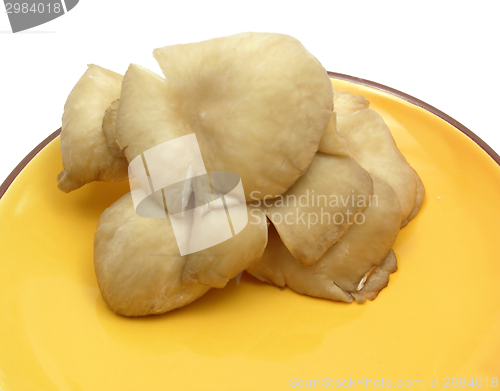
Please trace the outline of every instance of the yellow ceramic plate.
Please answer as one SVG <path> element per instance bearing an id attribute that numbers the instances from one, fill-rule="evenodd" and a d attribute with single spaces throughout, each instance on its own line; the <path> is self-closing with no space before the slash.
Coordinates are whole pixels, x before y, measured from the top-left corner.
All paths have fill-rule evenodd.
<path id="1" fill-rule="evenodd" d="M 422 384 L 427 389 L 430 380 L 451 386 L 458 377 L 491 388 L 500 373 L 500 166 L 474 141 L 448 122 L 453 120 L 435 110 L 389 88 L 334 74 L 336 87 L 365 95 L 388 123 L 402 152 L 420 175 L 428 192 L 420 214 L 401 232 L 394 248 L 399 260 L 399 271 L 391 276 L 390 283 L 373 303 L 347 305 L 308 297 L 262 283 L 246 275 L 221 290 L 213 290 L 189 306 L 162 316 L 132 319 L 116 316 L 104 306 L 93 271 L 93 236 L 100 213 L 127 190 L 127 184 L 94 183 L 67 195 L 56 188 L 56 177 L 61 169 L 59 138 L 55 137 L 23 168 L 0 200 L 0 387 L 1 391 L 60 390 L 110 391 L 203 390 L 285 390 L 295 386 L 378 386 Z"/>

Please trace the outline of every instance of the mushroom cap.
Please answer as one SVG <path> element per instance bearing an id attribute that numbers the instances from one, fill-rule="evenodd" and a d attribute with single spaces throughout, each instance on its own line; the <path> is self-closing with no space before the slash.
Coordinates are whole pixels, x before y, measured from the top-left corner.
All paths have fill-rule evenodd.
<path id="1" fill-rule="evenodd" d="M 418 212 L 423 202 L 425 194 L 425 188 L 419 176 L 409 164 L 396 145 L 389 128 L 380 115 L 374 110 L 368 108 L 370 103 L 362 96 L 334 89 L 334 113 L 331 120 L 326 129 L 319 147 L 319 152 L 334 153 L 342 147 L 339 139 L 344 141 L 349 152 L 363 168 L 387 182 L 397 194 L 401 209 L 401 227 L 405 226 Z"/>
<path id="2" fill-rule="evenodd" d="M 363 288 L 367 285 L 367 293 L 366 298 L 373 299 L 377 294 L 387 283 L 387 272 L 395 269 L 391 247 L 395 241 L 399 231 L 400 215 L 399 203 L 393 189 L 380 179 L 373 177 L 374 189 L 374 196 L 373 201 L 363 212 L 365 219 L 362 224 L 353 224 L 338 243 L 334 244 L 313 266 L 306 266 L 298 262 L 287 249 L 274 228 L 270 227 L 268 245 L 260 261 L 248 270 L 249 273 L 260 279 L 282 287 L 286 285 L 298 293 L 337 301 L 352 302 L 355 298 L 359 301 L 364 301 Z M 374 276 L 374 281 L 369 280 Z"/>
<path id="3" fill-rule="evenodd" d="M 388 127 L 381 116 L 375 111 L 371 109 L 363 109 L 356 112 L 342 116 L 337 117 L 338 129 L 341 137 L 345 139 L 350 152 L 363 168 L 387 182 L 394 190 L 398 198 L 401 208 L 401 225 L 405 225 L 416 203 L 417 185 L 417 175 L 398 148 Z"/>
<path id="4" fill-rule="evenodd" d="M 102 181 L 115 182 L 125 180 L 128 174 L 128 164 L 125 158 L 117 157 L 112 154 L 108 148 L 102 129 L 104 114 L 112 102 L 119 98 L 122 79 L 121 75 L 95 65 L 89 65 L 87 70 L 74 87 L 69 95 L 65 104 L 62 120 L 61 143 L 61 153 L 64 170 L 58 175 L 58 188 L 65 192 L 69 192 L 93 181 Z"/>
<path id="5" fill-rule="evenodd" d="M 152 147 L 188 134 L 195 133 L 208 171 L 232 171 L 241 176 L 247 201 L 281 195 L 303 174 L 313 159 L 332 112 L 333 93 L 331 83 L 326 71 L 314 56 L 310 54 L 298 40 L 287 35 L 260 33 L 244 33 L 196 43 L 169 46 L 155 50 L 154 54 L 163 72 L 165 79 L 139 66 L 131 65 L 124 78 L 118 117 L 118 143 L 125 148 L 125 153 L 129 161 Z"/>
<path id="6" fill-rule="evenodd" d="M 348 156 L 318 153 L 305 174 L 281 197 L 275 199 L 267 210 L 267 214 L 277 230 L 281 239 L 293 256 L 301 263 L 305 265 L 312 265 L 324 255 L 330 247 L 340 240 L 354 222 L 355 215 L 362 212 L 368 206 L 369 198 L 373 193 L 373 186 L 371 177 L 352 157 Z"/>
<path id="7" fill-rule="evenodd" d="M 212 287 L 223 287 L 232 278 L 255 263 L 261 256 L 267 243 L 267 229 L 266 220 L 264 216 L 256 223 L 247 225 L 241 232 L 227 240 L 214 246 L 192 254 L 181 256 L 179 250 L 170 217 L 158 218 L 143 217 L 136 213 L 131 193 L 127 193 L 104 211 L 99 220 L 94 242 L 94 263 L 98 284 L 104 301 L 115 313 L 127 316 L 140 316 L 152 314 L 160 314 L 186 305 L 200 297 Z M 141 211 L 151 215 L 160 215 L 166 212 L 151 198 L 146 198 L 141 205 Z M 213 230 L 217 230 L 218 213 L 227 213 L 223 209 L 209 212 L 203 218 L 209 219 Z"/>

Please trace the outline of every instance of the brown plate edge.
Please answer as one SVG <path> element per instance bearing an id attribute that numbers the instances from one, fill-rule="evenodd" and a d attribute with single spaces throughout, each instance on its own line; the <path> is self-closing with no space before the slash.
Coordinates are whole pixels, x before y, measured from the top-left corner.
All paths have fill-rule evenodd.
<path id="1" fill-rule="evenodd" d="M 398 97 L 426 110 L 439 117 L 447 122 L 470 138 L 477 144 L 500 166 L 500 157 L 490 146 L 474 133 L 456 120 L 434 107 L 412 96 L 387 86 L 364 79 L 334 72 L 328 72 L 328 75 L 333 78 L 367 86 L 376 89 L 380 90 Z M 0 186 L 0 200 L 14 180 L 24 168 L 43 148 L 61 134 L 61 128 L 59 128 L 38 145 L 19 163 Z"/>
<path id="2" fill-rule="evenodd" d="M 485 142 L 478 136 L 466 127 L 448 115 L 436 108 L 412 96 L 387 86 L 364 79 L 343 74 L 331 72 L 328 71 L 328 75 L 332 78 L 351 82 L 363 85 L 389 93 L 411 103 L 428 111 L 444 120 L 463 133 L 471 139 L 483 149 L 496 163 L 500 165 L 500 156 Z"/>
<path id="3" fill-rule="evenodd" d="M 14 169 L 0 186 L 0 200 L 14 180 L 24 168 L 40 151 L 52 141 L 61 133 L 61 128 L 60 128 L 54 132 L 33 149 Z M 55 178 L 53 183 L 56 183 Z"/>

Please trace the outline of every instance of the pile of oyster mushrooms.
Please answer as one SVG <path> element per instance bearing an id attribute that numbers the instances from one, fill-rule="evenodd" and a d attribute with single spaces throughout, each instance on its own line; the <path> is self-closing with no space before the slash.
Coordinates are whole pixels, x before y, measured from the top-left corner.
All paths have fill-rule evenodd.
<path id="1" fill-rule="evenodd" d="M 345 302 L 373 300 L 388 283 L 389 275 L 397 269 L 396 257 L 391 248 L 400 230 L 417 214 L 424 197 L 424 187 L 419 177 L 398 149 L 385 122 L 364 97 L 333 89 L 329 76 L 318 60 L 295 38 L 282 34 L 244 33 L 201 42 L 163 47 L 153 51 L 164 76 L 135 64 L 131 64 L 124 76 L 92 64 L 68 95 L 62 120 L 61 147 L 63 170 L 58 177 L 58 188 L 67 193 L 93 181 L 119 182 L 130 178 L 132 162 L 142 161 L 147 153 L 156 147 L 194 134 L 207 173 L 232 172 L 239 176 L 243 196 L 239 199 L 214 195 L 214 190 L 186 175 L 178 184 L 144 193 L 139 208 L 133 196 L 152 179 L 147 168 L 142 182 L 118 200 L 101 214 L 95 235 L 94 262 L 97 281 L 104 300 L 112 311 L 129 317 L 164 313 L 191 303 L 212 288 L 222 288 L 233 278 L 245 270 L 258 279 L 311 296 Z M 214 238 L 228 228 L 222 222 L 243 205 L 246 209 L 245 223 L 237 231 L 233 220 L 230 238 L 221 241 Z M 159 156 L 165 172 L 175 171 L 177 158 L 190 168 L 190 152 L 178 147 L 173 156 Z M 191 220 L 186 236 L 181 239 L 175 225 L 189 214 Z M 198 251 L 185 252 L 181 248 L 201 238 L 203 242 Z M 179 213 L 173 217 L 171 205 L 177 205 Z"/>

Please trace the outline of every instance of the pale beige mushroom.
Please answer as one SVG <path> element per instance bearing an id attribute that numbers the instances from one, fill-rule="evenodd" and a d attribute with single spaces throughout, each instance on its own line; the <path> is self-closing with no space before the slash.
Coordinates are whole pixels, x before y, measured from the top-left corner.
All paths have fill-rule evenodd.
<path id="1" fill-rule="evenodd" d="M 364 96 L 351 94 L 350 92 L 343 91 L 333 88 L 334 96 L 334 109 L 337 116 L 341 116 L 349 114 L 369 107 L 370 103 Z"/>
<path id="2" fill-rule="evenodd" d="M 136 161 L 144 165 L 142 171 L 130 171 L 143 189 L 134 190 L 117 201 L 102 214 L 95 236 L 94 261 L 98 284 L 105 302 L 117 315 L 136 316 L 164 313 L 191 303 L 212 288 L 221 288 L 244 269 L 262 280 L 312 296 L 347 302 L 373 300 L 397 268 L 395 255 L 391 249 L 400 228 L 418 212 L 424 197 L 424 185 L 398 149 L 387 126 L 364 97 L 334 90 L 324 68 L 295 38 L 281 34 L 245 33 L 191 44 L 167 46 L 153 51 L 164 77 L 133 63 L 124 77 L 97 66 L 91 66 L 72 91 L 65 106 L 61 144 L 64 170 L 58 177 L 58 187 L 68 192 L 94 180 L 115 181 L 127 178 L 127 165 Z M 197 180 L 204 174 L 213 179 L 220 172 L 236 173 L 242 182 L 241 196 L 223 196 L 214 190 L 213 182 Z M 183 176 L 159 189 L 151 184 L 158 178 L 150 172 L 178 170 L 182 159 Z M 168 142 L 195 135 L 195 148 L 186 151 L 183 144 L 171 149 L 154 149 Z M 235 209 L 250 221 L 236 230 Z M 173 151 L 166 160 L 151 153 L 155 151 Z M 221 241 L 220 232 L 225 229 L 230 238 Z M 136 194 L 149 194 L 137 204 Z M 272 222 L 268 238 L 267 215 Z M 244 203 L 259 200 L 259 207 Z M 304 195 L 307 200 L 305 206 L 299 201 Z M 195 160 L 195 149 L 203 159 Z M 271 203 L 265 209 L 261 200 Z M 234 188 L 223 182 L 222 187 Z"/>
<path id="3" fill-rule="evenodd" d="M 359 303 L 368 299 L 373 300 L 387 284 L 389 274 L 396 270 L 395 258 L 391 248 L 399 232 L 400 212 L 398 200 L 392 188 L 380 179 L 373 177 L 375 197 L 363 213 L 364 221 L 360 219 L 357 224 L 352 225 L 339 242 L 334 245 L 312 266 L 306 266 L 298 262 L 288 250 L 273 227 L 269 229 L 268 245 L 261 260 L 254 266 L 248 269 L 248 272 L 261 280 L 274 284 L 280 287 L 288 286 L 298 293 L 337 301 L 352 302 L 355 298 Z"/>
<path id="4" fill-rule="evenodd" d="M 354 222 L 354 217 L 366 208 L 369 198 L 373 193 L 372 178 L 352 157 L 347 147 L 345 140 L 339 136 L 336 126 L 336 116 L 333 112 L 325 132 L 329 137 L 323 137 L 319 146 L 320 150 L 306 172 L 284 195 L 272 200 L 265 200 L 264 204 L 267 215 L 273 223 L 286 247 L 299 262 L 306 265 L 312 265 L 335 243 L 340 239 Z M 262 204 L 258 200 L 254 204 Z"/>
<path id="5" fill-rule="evenodd" d="M 124 78 L 117 121 L 117 140 L 129 161 L 156 145 L 192 133 L 196 134 L 207 171 L 232 171 L 241 176 L 247 200 L 281 195 L 303 174 L 313 159 L 332 112 L 333 95 L 330 80 L 324 68 L 295 38 L 283 34 L 245 33 L 191 44 L 170 46 L 155 50 L 154 54 L 164 74 L 165 79 L 140 66 L 131 65 Z"/>
<path id="6" fill-rule="evenodd" d="M 337 124 L 337 115 L 335 111 L 334 111 L 328 124 L 325 130 L 325 132 L 320 142 L 318 150 L 320 152 L 332 155 L 348 156 L 353 157 L 350 153 L 345 140 L 340 135 L 338 131 Z"/>
<path id="7" fill-rule="evenodd" d="M 121 75 L 95 65 L 89 65 L 88 69 L 75 86 L 67 98 L 62 119 L 61 144 L 61 150 L 63 170 L 58 176 L 58 188 L 65 192 L 69 192 L 93 181 L 103 181 L 114 182 L 121 181 L 127 178 L 127 168 L 128 164 L 125 158 L 115 156 L 108 148 L 103 132 L 103 118 L 106 111 L 113 101 L 119 98 L 122 79 Z"/>
<path id="8" fill-rule="evenodd" d="M 406 225 L 410 219 L 416 215 L 422 204 L 425 193 L 424 185 L 418 175 L 399 150 L 388 127 L 381 116 L 372 109 L 368 108 L 369 102 L 360 95 L 355 95 L 345 92 L 334 90 L 334 105 L 338 134 L 332 126 L 327 127 L 319 148 L 320 151 L 329 152 L 328 145 L 340 135 L 346 142 L 348 150 L 356 160 L 363 168 L 387 182 L 397 194 L 401 209 L 401 226 Z"/>
<path id="9" fill-rule="evenodd" d="M 352 157 L 344 155 L 331 155 L 318 152 L 307 171 L 284 195 L 265 203 L 272 206 L 266 208 L 266 213 L 278 232 L 283 242 L 297 261 L 305 265 L 312 265 L 322 257 L 329 248 L 341 239 L 354 222 L 356 215 L 362 212 L 368 205 L 370 197 L 373 193 L 372 178 Z"/>
<path id="10" fill-rule="evenodd" d="M 139 316 L 164 313 L 186 305 L 200 297 L 212 287 L 222 287 L 232 278 L 255 263 L 261 257 L 267 242 L 267 228 L 265 216 L 252 224 L 248 224 L 242 231 L 228 240 L 206 249 L 189 255 L 181 256 L 171 223 L 171 217 L 157 218 L 142 217 L 136 213 L 130 192 L 129 192 L 104 211 L 100 218 L 95 237 L 94 262 L 98 284 L 104 300 L 111 310 L 118 314 L 129 316 Z M 165 212 L 152 198 L 146 198 L 142 207 L 142 213 L 160 215 Z M 211 218 L 210 213 L 226 213 L 223 209 L 209 212 L 203 218 Z M 217 231 L 217 224 L 213 224 L 213 229 Z M 250 206 L 249 213 L 253 210 Z"/>

